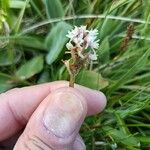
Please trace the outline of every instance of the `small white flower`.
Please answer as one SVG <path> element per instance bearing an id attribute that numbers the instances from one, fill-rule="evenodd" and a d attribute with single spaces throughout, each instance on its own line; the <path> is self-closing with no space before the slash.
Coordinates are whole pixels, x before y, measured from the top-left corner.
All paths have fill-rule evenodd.
<path id="1" fill-rule="evenodd" d="M 97 55 L 94 49 L 91 51 L 90 52 L 88 56 L 90 60 L 97 60 Z"/>
<path id="2" fill-rule="evenodd" d="M 74 48 L 74 46 L 70 43 L 72 42 L 68 42 L 66 45 L 67 49 L 69 50 Z"/>
<path id="3" fill-rule="evenodd" d="M 88 39 L 87 43 L 88 41 L 89 47 L 91 47 L 93 49 L 98 49 L 99 45 L 99 43 L 98 45 L 99 40 L 96 40 L 98 34 L 98 30 L 96 29 L 92 30 L 90 30 L 87 36 L 87 41 Z"/>
<path id="4" fill-rule="evenodd" d="M 79 39 L 83 39 L 84 33 L 86 33 L 86 26 L 83 26 L 79 27 L 75 26 L 75 27 L 71 32 L 70 30 L 66 36 L 69 38 L 71 39 L 69 40 L 74 40 L 75 38 Z"/>
<path id="5" fill-rule="evenodd" d="M 98 44 L 99 40 L 97 40 L 95 41 L 90 43 L 90 47 L 93 49 L 98 49 L 99 47 L 99 42 Z"/>
<path id="6" fill-rule="evenodd" d="M 94 49 L 98 49 L 99 45 L 99 40 L 95 40 L 97 39 L 98 31 L 97 29 L 92 30 L 94 29 L 88 30 L 87 31 L 86 26 L 81 26 L 79 27 L 75 26 L 75 28 L 73 30 L 69 31 L 67 35 L 66 36 L 71 39 L 69 41 L 66 45 L 67 49 L 70 50 L 73 48 L 77 48 L 78 53 L 79 57 L 83 58 L 81 59 L 85 58 L 85 57 L 82 52 L 84 51 L 84 54 L 86 54 L 85 51 L 87 48 L 91 48 L 91 51 L 89 53 L 89 59 L 94 60 L 98 59 L 97 58 L 96 53 Z"/>

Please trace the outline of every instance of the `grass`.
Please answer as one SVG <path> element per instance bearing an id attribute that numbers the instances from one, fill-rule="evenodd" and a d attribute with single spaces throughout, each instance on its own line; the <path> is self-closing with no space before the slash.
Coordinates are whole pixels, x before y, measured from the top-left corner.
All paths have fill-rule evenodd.
<path id="1" fill-rule="evenodd" d="M 17 86 L 19 87 L 58 80 L 68 80 L 68 76 L 66 69 L 61 60 L 69 56 L 64 53 L 66 49 L 65 44 L 67 40 L 65 33 L 75 25 L 86 25 L 90 28 L 95 28 L 99 29 L 100 47 L 97 52 L 99 60 L 89 65 L 88 70 L 84 70 L 77 76 L 77 83 L 95 89 L 103 91 L 106 94 L 108 101 L 107 107 L 103 113 L 87 118 L 84 123 L 81 130 L 81 134 L 87 146 L 88 150 L 110 149 L 115 150 L 127 149 L 132 150 L 146 150 L 150 149 L 150 61 L 150 50 L 149 46 L 150 42 L 150 0 L 144 0 L 80 0 L 82 1 L 74 0 L 25 0 L 21 1 L 17 0 L 0 0 L 0 93 Z M 129 38 L 129 31 L 132 35 L 132 38 Z M 94 81 L 89 84 L 89 80 Z M 132 26 L 132 32 L 131 30 L 129 26 Z"/>

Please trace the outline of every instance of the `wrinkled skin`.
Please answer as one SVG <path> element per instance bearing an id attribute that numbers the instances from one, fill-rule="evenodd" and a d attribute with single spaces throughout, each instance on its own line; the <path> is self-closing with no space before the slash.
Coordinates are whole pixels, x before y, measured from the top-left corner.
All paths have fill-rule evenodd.
<path id="1" fill-rule="evenodd" d="M 71 149 L 75 150 L 86 149 L 84 143 L 82 139 L 78 133 L 81 126 L 86 116 L 97 114 L 103 110 L 106 104 L 106 98 L 103 93 L 93 90 L 77 85 L 75 85 L 75 88 L 68 88 L 68 82 L 64 81 L 58 81 L 56 82 L 49 83 L 33 86 L 13 89 L 7 92 L 0 94 L 0 150 L 9 150 L 13 149 L 15 150 L 22 149 L 20 150 L 31 149 L 38 150 L 42 149 L 47 150 L 53 149 L 62 150 L 67 150 Z M 48 119 L 49 126 L 48 124 L 43 124 L 44 120 L 43 115 L 48 106 Z M 49 122 L 49 119 L 52 114 L 56 117 L 52 117 L 52 122 Z M 61 117 L 57 117 L 57 113 Z M 74 102 L 73 99 L 77 99 Z M 64 119 L 68 118 L 68 120 Z M 61 128 L 63 124 L 63 128 Z"/>

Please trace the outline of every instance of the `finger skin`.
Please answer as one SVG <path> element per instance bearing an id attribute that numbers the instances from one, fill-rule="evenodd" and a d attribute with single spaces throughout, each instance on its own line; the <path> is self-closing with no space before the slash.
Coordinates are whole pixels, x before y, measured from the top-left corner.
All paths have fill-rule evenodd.
<path id="1" fill-rule="evenodd" d="M 73 150 L 86 150 L 86 147 L 81 136 L 78 134 L 74 142 L 73 146 Z"/>
<path id="2" fill-rule="evenodd" d="M 14 150 L 38 149 L 51 150 L 49 149 L 62 150 L 69 150 L 73 148 L 73 143 L 74 143 L 79 131 L 80 127 L 84 120 L 86 116 L 87 112 L 87 102 L 85 98 L 83 96 L 78 90 L 71 88 L 61 88 L 53 92 L 46 97 L 35 111 L 31 117 L 26 127 L 24 132 L 20 137 L 18 141 L 15 146 Z"/>
<path id="3" fill-rule="evenodd" d="M 64 81 L 57 81 L 55 82 L 49 83 L 33 86 L 21 88 L 14 89 L 0 95 L 0 99 L 1 103 L 0 108 L 0 141 L 2 141 L 10 137 L 16 133 L 24 127 L 32 114 L 45 97 L 52 92 L 62 87 L 68 87 L 68 82 Z M 104 108 L 106 104 L 106 98 L 103 93 L 86 88 L 82 86 L 76 85 L 75 84 L 75 88 L 80 90 L 80 91 L 84 96 L 87 101 L 88 109 L 88 115 L 91 115 L 102 111 Z"/>

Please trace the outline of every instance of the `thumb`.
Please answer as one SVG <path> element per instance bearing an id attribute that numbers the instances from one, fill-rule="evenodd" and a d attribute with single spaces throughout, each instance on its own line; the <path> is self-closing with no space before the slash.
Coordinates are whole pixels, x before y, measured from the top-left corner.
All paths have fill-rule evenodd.
<path id="1" fill-rule="evenodd" d="M 41 150 L 68 150 L 73 148 L 77 137 L 78 132 L 83 121 L 87 113 L 87 104 L 85 98 L 81 95 L 79 91 L 73 88 L 61 88 L 51 93 L 46 97 L 35 111 L 31 117 L 23 133 L 18 140 L 14 148 L 14 150 L 24 150 L 28 149 Z"/>

